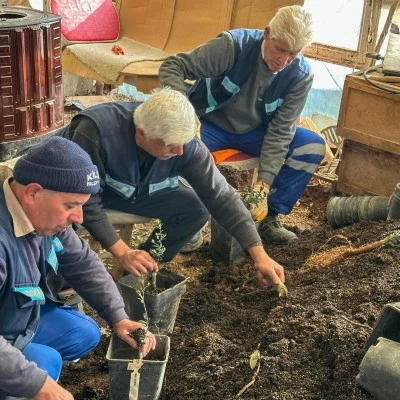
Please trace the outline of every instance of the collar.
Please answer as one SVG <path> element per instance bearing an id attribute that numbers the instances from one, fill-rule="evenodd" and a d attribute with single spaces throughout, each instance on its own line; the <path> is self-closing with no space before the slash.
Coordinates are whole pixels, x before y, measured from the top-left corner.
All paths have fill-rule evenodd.
<path id="1" fill-rule="evenodd" d="M 3 186 L 6 204 L 12 218 L 14 227 L 14 233 L 16 237 L 21 237 L 31 233 L 35 233 L 35 230 L 32 224 L 12 190 L 10 186 L 10 183 L 13 178 L 9 178 L 4 181 Z"/>

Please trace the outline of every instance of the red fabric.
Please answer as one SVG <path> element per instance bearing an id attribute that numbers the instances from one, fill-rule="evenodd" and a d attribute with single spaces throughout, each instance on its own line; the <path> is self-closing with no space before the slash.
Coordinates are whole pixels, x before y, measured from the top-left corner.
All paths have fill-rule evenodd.
<path id="1" fill-rule="evenodd" d="M 61 33 L 67 41 L 76 43 L 83 42 L 90 42 L 113 41 L 119 39 L 119 20 L 117 12 L 111 0 L 50 0 L 50 12 L 61 16 Z"/>

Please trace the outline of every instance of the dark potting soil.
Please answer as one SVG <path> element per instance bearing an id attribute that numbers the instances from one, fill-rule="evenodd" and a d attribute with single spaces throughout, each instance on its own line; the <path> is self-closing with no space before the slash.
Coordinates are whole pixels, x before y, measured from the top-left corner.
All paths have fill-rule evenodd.
<path id="1" fill-rule="evenodd" d="M 365 352 L 363 347 L 385 304 L 400 301 L 400 252 L 398 248 L 382 247 L 367 253 L 345 258 L 338 262 L 324 263 L 323 267 L 302 271 L 312 255 L 324 253 L 343 245 L 357 247 L 381 239 L 400 227 L 400 221 L 384 222 L 362 222 L 334 230 L 327 223 L 325 210 L 330 194 L 330 186 L 321 185 L 307 188 L 298 205 L 290 216 L 282 218 L 284 224 L 298 234 L 299 240 L 289 247 L 266 245 L 267 253 L 285 267 L 288 296 L 280 299 L 276 293 L 261 286 L 255 277 L 253 265 L 249 262 L 242 265 L 228 266 L 211 258 L 208 234 L 202 248 L 192 254 L 180 255 L 167 267 L 172 271 L 188 278 L 186 293 L 182 297 L 171 341 L 171 350 L 160 400 L 207 399 L 320 400 L 364 400 L 373 398 L 357 384 L 355 379 Z M 59 382 L 74 394 L 75 399 L 109 400 L 107 365 L 105 356 L 111 331 L 102 323 L 102 343 L 93 353 L 77 362 L 66 366 Z M 249 358 L 258 348 L 260 352 L 259 364 L 250 369 Z"/>
<path id="2" fill-rule="evenodd" d="M 137 329 L 133 331 L 130 331 L 128 334 L 140 345 L 145 343 L 146 335 L 146 330 L 144 329 Z"/>

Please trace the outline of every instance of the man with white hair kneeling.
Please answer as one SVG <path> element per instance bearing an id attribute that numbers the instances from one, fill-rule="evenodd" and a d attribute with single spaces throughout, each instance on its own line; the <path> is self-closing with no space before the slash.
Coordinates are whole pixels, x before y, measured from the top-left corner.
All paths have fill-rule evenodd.
<path id="1" fill-rule="evenodd" d="M 162 261 L 169 261 L 200 231 L 211 215 L 237 240 L 253 259 L 258 277 L 264 285 L 284 283 L 284 269 L 266 254 L 250 213 L 243 204 L 239 196 L 218 170 L 209 151 L 198 137 L 200 124 L 193 107 L 186 97 L 177 91 L 166 88 L 157 91 L 143 102 L 116 102 L 99 104 L 82 111 L 73 118 L 70 124 L 58 133 L 80 145 L 90 156 L 98 168 L 101 184 L 101 191 L 93 196 L 83 207 L 84 215 L 83 225 L 102 246 L 112 253 L 125 270 L 137 276 L 148 271 L 157 271 L 158 265 L 149 253 L 156 230 L 152 232 L 145 242 L 141 244 L 139 250 L 132 249 L 120 239 L 103 209 L 107 208 L 161 220 L 166 237 L 163 243 L 166 249 Z"/>

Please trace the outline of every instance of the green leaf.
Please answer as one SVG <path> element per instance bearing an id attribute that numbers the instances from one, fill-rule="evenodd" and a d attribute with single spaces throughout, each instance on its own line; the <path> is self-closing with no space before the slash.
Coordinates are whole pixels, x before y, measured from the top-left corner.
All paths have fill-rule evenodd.
<path id="1" fill-rule="evenodd" d="M 259 350 L 255 350 L 251 355 L 249 360 L 250 368 L 253 369 L 256 367 L 259 362 L 260 358 L 260 352 Z"/>
<path id="2" fill-rule="evenodd" d="M 400 230 L 395 231 L 395 232 L 388 236 L 384 239 L 386 245 L 394 247 L 400 247 Z"/>
<path id="3" fill-rule="evenodd" d="M 156 225 L 156 230 L 154 236 L 151 241 L 152 245 L 152 248 L 148 251 L 151 255 L 157 262 L 161 261 L 166 250 L 166 249 L 162 242 L 166 238 L 166 234 L 163 231 L 162 226 L 162 222 L 158 219 Z"/>

